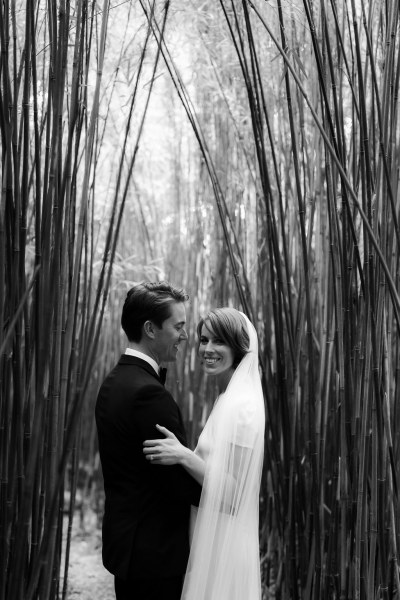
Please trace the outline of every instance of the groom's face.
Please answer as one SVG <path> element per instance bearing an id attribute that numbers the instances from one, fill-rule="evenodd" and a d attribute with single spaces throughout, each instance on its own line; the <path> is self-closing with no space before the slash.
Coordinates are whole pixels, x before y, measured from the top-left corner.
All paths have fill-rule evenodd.
<path id="1" fill-rule="evenodd" d="M 179 347 L 182 341 L 186 341 L 188 337 L 185 329 L 186 323 L 186 312 L 184 303 L 180 302 L 175 302 L 170 305 L 170 317 L 163 322 L 161 328 L 155 327 L 155 350 L 158 356 L 160 362 L 171 362 L 176 360 Z"/>

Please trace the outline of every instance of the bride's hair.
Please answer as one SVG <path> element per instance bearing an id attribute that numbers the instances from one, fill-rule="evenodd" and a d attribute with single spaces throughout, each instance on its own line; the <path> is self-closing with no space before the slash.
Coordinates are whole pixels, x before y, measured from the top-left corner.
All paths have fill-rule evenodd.
<path id="1" fill-rule="evenodd" d="M 210 325 L 217 336 L 223 340 L 234 352 L 234 361 L 233 365 L 235 369 L 242 359 L 247 353 L 249 349 L 249 337 L 246 322 L 244 317 L 237 309 L 225 307 L 212 310 L 203 318 L 200 319 L 197 328 L 197 335 L 200 342 L 201 332 L 203 325 Z"/>

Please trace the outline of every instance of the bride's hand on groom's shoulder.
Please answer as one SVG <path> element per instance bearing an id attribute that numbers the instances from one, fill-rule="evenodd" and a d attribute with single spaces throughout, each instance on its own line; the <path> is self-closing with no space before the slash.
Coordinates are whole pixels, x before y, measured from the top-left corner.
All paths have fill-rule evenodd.
<path id="1" fill-rule="evenodd" d="M 165 438 L 148 440 L 144 441 L 143 446 L 143 451 L 146 459 L 152 464 L 168 466 L 179 464 L 182 462 L 186 449 L 179 441 L 173 433 L 163 426 L 155 425 L 161 434 L 165 435 Z"/>

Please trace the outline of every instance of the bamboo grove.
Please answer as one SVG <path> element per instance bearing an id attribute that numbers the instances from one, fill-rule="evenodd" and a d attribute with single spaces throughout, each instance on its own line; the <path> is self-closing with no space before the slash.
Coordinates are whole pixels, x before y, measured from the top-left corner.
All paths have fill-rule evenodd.
<path id="1" fill-rule="evenodd" d="M 132 281 L 164 277 L 190 291 L 188 321 L 191 337 L 168 382 L 183 411 L 193 446 L 216 392 L 201 373 L 196 359 L 195 322 L 209 307 L 229 304 L 245 310 L 258 328 L 267 420 L 260 520 L 263 597 L 283 599 L 400 599 L 399 556 L 400 351 L 399 220 L 399 2 L 395 0 L 240 0 L 147 2 L 3 0 L 1 7 L 0 111 L 2 174 L 0 225 L 0 471 L 0 600 L 67 598 L 68 555 L 76 489 L 92 499 L 97 470 L 93 409 L 98 383 L 124 346 L 118 320 L 125 291 Z"/>
<path id="2" fill-rule="evenodd" d="M 96 354 L 129 177 L 133 167 L 147 105 L 143 101 L 136 119 L 139 124 L 129 144 L 122 141 L 116 162 L 114 191 L 104 212 L 105 224 L 100 230 L 94 215 L 95 197 L 94 192 L 100 152 L 105 132 L 98 117 L 109 107 L 101 107 L 103 93 L 101 84 L 110 14 L 109 2 L 92 2 L 1 2 L 1 90 L 2 186 L 0 239 L 1 409 L 1 458 L 0 597 L 20 599 L 66 597 L 66 586 L 60 590 L 60 579 L 65 474 L 68 463 L 72 464 L 67 487 L 75 492 L 81 415 L 96 359 Z M 142 76 L 142 65 L 151 31 L 149 27 L 142 32 L 131 88 L 130 103 L 122 140 L 128 139 L 137 99 L 135 91 Z M 118 163 L 130 166 L 124 176 Z M 72 492 L 69 513 L 72 518 L 74 497 Z M 100 234 L 102 239 L 102 252 L 97 246 Z"/>

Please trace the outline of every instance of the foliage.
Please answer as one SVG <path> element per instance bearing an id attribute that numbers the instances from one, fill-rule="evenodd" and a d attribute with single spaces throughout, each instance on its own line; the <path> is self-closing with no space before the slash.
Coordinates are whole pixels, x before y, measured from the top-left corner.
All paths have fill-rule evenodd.
<path id="1" fill-rule="evenodd" d="M 399 31 L 397 2 L 365 0 L 268 0 L 175 1 L 152 5 L 144 1 L 114 5 L 109 12 L 86 2 L 58 5 L 59 15 L 42 2 L 22 20 L 6 1 L 2 6 L 1 118 L 3 187 L 0 218 L 1 422 L 1 573 L 1 597 L 23 597 L 55 598 L 58 578 L 64 472 L 68 462 L 67 487 L 76 488 L 80 460 L 87 472 L 79 486 L 88 490 L 96 463 L 93 407 L 98 383 L 124 347 L 119 325 L 121 303 L 133 280 L 167 278 L 191 292 L 188 321 L 191 338 L 178 363 L 170 368 L 168 383 L 183 411 L 193 446 L 215 398 L 212 382 L 205 381 L 196 359 L 195 324 L 210 306 L 233 305 L 246 311 L 257 326 L 267 415 L 266 446 L 260 521 L 263 585 L 265 598 L 399 598 L 400 592 L 398 553 L 400 512 L 398 490 L 400 350 L 398 140 Z M 24 583 L 12 576 L 24 568 Z M 102 71 L 102 41 L 106 44 Z"/>
<path id="2" fill-rule="evenodd" d="M 0 223 L 0 392 L 1 453 L 0 538 L 0 599 L 55 598 L 58 594 L 63 527 L 64 477 L 67 465 L 71 460 L 70 528 L 73 513 L 84 400 L 93 387 L 92 377 L 124 206 L 159 55 L 154 51 L 143 68 L 151 31 L 144 18 L 133 41 L 124 29 L 118 52 L 120 56 L 108 81 L 102 79 L 107 52 L 116 50 L 106 32 L 112 22 L 109 1 L 97 2 L 6 2 L 1 3 L 1 87 L 0 92 L 2 180 Z M 102 195 L 96 193 L 100 170 L 113 151 L 112 183 L 105 194 L 103 174 Z M 118 64 L 122 72 L 127 43 L 137 48 L 128 81 L 117 81 Z M 116 126 L 120 112 L 125 117 L 113 150 L 107 142 L 108 126 Z M 115 94 L 124 87 L 126 106 L 110 119 Z M 144 74 L 152 80 L 140 97 L 137 91 Z M 125 6 L 126 26 L 129 22 L 133 7 Z M 134 114 L 135 134 L 129 136 Z"/>
<path id="3" fill-rule="evenodd" d="M 399 263 L 397 151 L 399 131 L 396 100 L 398 92 L 398 16 L 395 3 L 353 2 L 343 5 L 332 2 L 221 2 L 206 2 L 196 9 L 196 19 L 190 18 L 206 50 L 194 99 L 182 81 L 165 47 L 166 61 L 199 143 L 203 164 L 198 181 L 210 180 L 220 223 L 208 214 L 202 225 L 207 248 L 200 281 L 196 267 L 185 281 L 205 306 L 228 303 L 242 306 L 255 321 L 260 335 L 267 414 L 266 454 L 262 506 L 263 567 L 265 591 L 281 598 L 394 598 L 400 593 L 398 568 L 397 399 L 399 392 Z M 198 264 L 189 249 L 185 260 Z M 195 209 L 201 214 L 202 194 Z"/>

